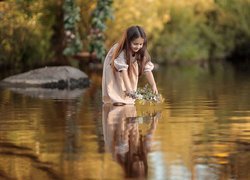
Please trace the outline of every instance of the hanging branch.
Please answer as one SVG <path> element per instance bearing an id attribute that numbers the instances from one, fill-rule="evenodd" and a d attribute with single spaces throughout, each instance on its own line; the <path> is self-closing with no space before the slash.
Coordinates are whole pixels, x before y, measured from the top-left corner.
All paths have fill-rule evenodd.
<path id="1" fill-rule="evenodd" d="M 106 53 L 104 43 L 105 39 L 104 32 L 106 28 L 106 27 L 105 23 L 107 19 L 112 18 L 113 18 L 112 13 L 112 7 L 113 0 L 98 0 L 97 3 L 97 5 L 94 11 L 93 12 L 91 22 L 90 44 L 89 49 L 90 53 L 96 53 L 96 57 L 99 59 L 103 59 Z"/>
<path id="2" fill-rule="evenodd" d="M 67 56 L 71 56 L 76 54 L 82 50 L 82 44 L 77 27 L 77 22 L 81 21 L 80 20 L 80 9 L 81 8 L 77 7 L 75 0 L 64 0 L 63 8 L 64 14 L 64 29 L 66 38 L 65 40 L 66 46 L 63 52 L 63 54 Z"/>

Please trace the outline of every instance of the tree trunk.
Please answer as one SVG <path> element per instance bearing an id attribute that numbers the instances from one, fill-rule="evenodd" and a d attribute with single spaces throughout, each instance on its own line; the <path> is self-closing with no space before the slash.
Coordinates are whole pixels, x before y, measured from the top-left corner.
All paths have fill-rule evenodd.
<path id="1" fill-rule="evenodd" d="M 64 41 L 65 37 L 64 31 L 63 12 L 63 0 L 60 0 L 58 4 L 55 11 L 56 13 L 55 18 L 55 22 L 52 28 L 54 33 L 52 36 L 51 40 L 51 44 L 53 45 L 52 49 L 54 52 L 54 63 L 57 64 L 62 65 L 66 65 L 68 64 L 68 60 L 66 56 L 63 55 L 63 51 L 65 47 Z"/>

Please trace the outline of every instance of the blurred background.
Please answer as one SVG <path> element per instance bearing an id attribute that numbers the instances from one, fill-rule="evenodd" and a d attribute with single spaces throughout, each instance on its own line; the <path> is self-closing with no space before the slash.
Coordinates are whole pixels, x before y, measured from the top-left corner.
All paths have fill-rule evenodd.
<path id="1" fill-rule="evenodd" d="M 178 1 L 170 0 L 137 0 L 136 3 L 131 0 L 64 0 L 50 0 L 46 1 L 38 0 L 0 0 L 0 68 L 9 68 L 13 69 L 22 68 L 28 69 L 44 65 L 67 64 L 72 63 L 76 65 L 80 63 L 74 60 L 84 59 L 86 63 L 93 62 L 101 62 L 110 46 L 117 42 L 125 29 L 129 26 L 137 24 L 143 26 L 147 34 L 149 41 L 149 50 L 152 56 L 153 61 L 160 64 L 188 64 L 227 60 L 243 67 L 249 66 L 250 48 L 250 0 L 192 0 L 186 1 L 182 0 Z"/>

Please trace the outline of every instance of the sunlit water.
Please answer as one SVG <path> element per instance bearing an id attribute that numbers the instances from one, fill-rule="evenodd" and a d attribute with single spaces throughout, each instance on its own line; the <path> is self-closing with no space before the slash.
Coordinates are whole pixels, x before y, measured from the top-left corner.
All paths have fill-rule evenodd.
<path id="1" fill-rule="evenodd" d="M 182 180 L 197 179 L 201 180 L 240 179 L 250 179 L 250 78 L 249 74 L 236 73 L 230 66 L 218 65 L 214 70 L 207 67 L 193 67 L 160 69 L 154 73 L 160 92 L 165 97 L 165 103 L 158 105 L 143 105 L 114 107 L 110 106 L 103 106 L 101 102 L 101 73 L 91 73 L 92 86 L 84 90 L 76 90 L 72 92 L 63 91 L 46 91 L 30 89 L 0 89 L 0 179 L 118 179 L 133 178 Z M 144 78 L 139 83 L 143 84 Z"/>

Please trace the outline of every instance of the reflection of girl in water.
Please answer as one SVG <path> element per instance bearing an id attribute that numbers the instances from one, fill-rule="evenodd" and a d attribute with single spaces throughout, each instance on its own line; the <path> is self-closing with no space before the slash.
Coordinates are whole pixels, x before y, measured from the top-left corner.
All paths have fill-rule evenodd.
<path id="1" fill-rule="evenodd" d="M 156 113 L 150 116 L 144 117 L 136 117 L 136 111 L 135 106 L 123 106 L 117 107 L 111 106 L 107 107 L 104 106 L 103 118 L 104 128 L 104 133 L 105 143 L 108 150 L 112 153 L 114 158 L 118 163 L 122 165 L 126 173 L 127 177 L 143 177 L 147 176 L 148 169 L 147 158 L 147 154 L 151 149 L 152 134 L 154 133 L 158 119 L 160 114 Z M 144 120 L 147 119 L 149 120 L 149 127 L 144 135 L 139 129 L 139 124 L 138 119 Z"/>

